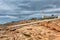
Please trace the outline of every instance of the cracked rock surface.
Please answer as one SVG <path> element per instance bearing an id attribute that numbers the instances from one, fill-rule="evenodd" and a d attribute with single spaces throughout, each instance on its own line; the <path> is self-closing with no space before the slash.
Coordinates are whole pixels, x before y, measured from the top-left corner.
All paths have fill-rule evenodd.
<path id="1" fill-rule="evenodd" d="M 43 22 L 30 25 L 29 25 L 22 27 L 19 26 L 18 28 L 14 27 L 13 29 L 13 27 L 9 28 L 9 26 L 5 28 L 3 28 L 1 29 L 0 27 L 0 40 L 60 40 L 60 19 L 57 20 L 55 20 L 47 22 L 45 21 Z"/>

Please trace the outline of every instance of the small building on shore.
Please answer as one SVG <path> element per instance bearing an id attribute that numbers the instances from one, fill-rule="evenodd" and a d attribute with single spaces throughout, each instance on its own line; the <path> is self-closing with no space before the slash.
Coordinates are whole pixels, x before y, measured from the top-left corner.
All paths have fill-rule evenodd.
<path id="1" fill-rule="evenodd" d="M 60 16 L 56 15 L 53 15 L 49 16 L 42 16 L 42 18 L 60 18 Z"/>
<path id="2" fill-rule="evenodd" d="M 58 15 L 59 20 L 60 19 L 60 15 Z"/>

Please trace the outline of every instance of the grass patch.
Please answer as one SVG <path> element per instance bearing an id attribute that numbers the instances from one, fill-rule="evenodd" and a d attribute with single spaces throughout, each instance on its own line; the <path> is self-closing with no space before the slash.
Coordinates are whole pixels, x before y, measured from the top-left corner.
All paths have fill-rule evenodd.
<path id="1" fill-rule="evenodd" d="M 50 19 L 59 18 L 57 17 L 48 17 L 46 18 L 32 18 L 29 20 L 41 20 Z"/>

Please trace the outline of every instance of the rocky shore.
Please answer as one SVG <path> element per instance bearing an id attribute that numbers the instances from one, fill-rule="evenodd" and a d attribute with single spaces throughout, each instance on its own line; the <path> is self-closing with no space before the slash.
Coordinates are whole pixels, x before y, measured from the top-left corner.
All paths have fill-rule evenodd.
<path id="1" fill-rule="evenodd" d="M 23 26 L 15 27 L 10 27 L 10 25 L 1 26 L 0 29 L 0 40 L 60 40 L 60 19 L 55 19 L 57 20 L 47 21 L 49 22 L 45 21 L 41 22 L 35 24 Z M 20 22 L 24 24 L 26 22 Z M 20 23 L 15 23 L 18 24 Z"/>

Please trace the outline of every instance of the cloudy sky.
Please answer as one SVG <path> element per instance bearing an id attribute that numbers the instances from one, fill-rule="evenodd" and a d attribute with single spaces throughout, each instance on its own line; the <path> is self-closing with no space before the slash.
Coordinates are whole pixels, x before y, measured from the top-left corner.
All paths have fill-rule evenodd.
<path id="1" fill-rule="evenodd" d="M 7 23 L 8 22 L 21 20 L 28 19 L 35 17 L 39 18 L 40 17 L 43 15 L 47 15 L 58 14 L 59 16 L 60 12 L 60 0 L 0 0 L 0 23 Z"/>

